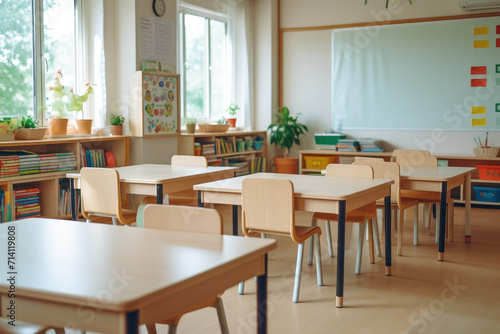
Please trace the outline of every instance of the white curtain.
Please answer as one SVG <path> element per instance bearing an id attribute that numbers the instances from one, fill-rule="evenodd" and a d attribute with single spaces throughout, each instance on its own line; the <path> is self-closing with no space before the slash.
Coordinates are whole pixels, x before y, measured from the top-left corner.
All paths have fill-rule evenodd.
<path id="1" fill-rule="evenodd" d="M 78 33 L 77 58 L 78 69 L 76 87 L 77 93 L 83 93 L 86 89 L 85 85 L 89 83 L 94 85 L 94 95 L 90 96 L 87 103 L 84 103 L 84 117 L 93 119 L 93 128 L 98 130 L 106 127 L 106 92 L 105 69 L 104 38 L 104 26 L 103 0 L 81 0 L 77 2 L 78 28 Z"/>
<path id="2" fill-rule="evenodd" d="M 228 1 L 227 5 L 228 23 L 228 36 L 229 40 L 228 55 L 227 59 L 232 60 L 228 77 L 228 82 L 231 101 L 235 101 L 241 108 L 237 117 L 238 121 L 237 125 L 253 129 L 254 125 L 253 107 L 253 58 L 252 54 L 253 50 L 253 45 L 251 9 L 251 0 L 239 0 L 237 1 Z"/>

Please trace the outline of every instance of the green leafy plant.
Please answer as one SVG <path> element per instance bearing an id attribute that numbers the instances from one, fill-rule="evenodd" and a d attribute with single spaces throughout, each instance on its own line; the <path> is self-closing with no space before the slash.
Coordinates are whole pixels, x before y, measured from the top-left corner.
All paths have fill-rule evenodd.
<path id="1" fill-rule="evenodd" d="M 122 115 L 111 114 L 110 119 L 110 121 L 111 125 L 116 126 L 122 126 L 125 121 L 125 117 Z"/>
<path id="2" fill-rule="evenodd" d="M 39 126 L 39 122 L 38 120 L 34 120 L 31 116 L 24 117 L 26 116 L 22 116 L 20 123 L 18 124 L 18 128 L 38 128 Z"/>
<path id="3" fill-rule="evenodd" d="M 225 117 L 221 117 L 221 118 L 215 121 L 215 123 L 220 124 L 226 124 L 226 122 Z"/>
<path id="4" fill-rule="evenodd" d="M 283 156 L 288 159 L 290 152 L 290 150 L 294 144 L 300 145 L 300 135 L 303 135 L 308 132 L 307 126 L 297 121 L 298 115 L 294 117 L 290 115 L 290 110 L 286 107 L 282 107 L 280 113 L 280 107 L 275 114 L 278 122 L 270 124 L 267 130 L 270 131 L 270 140 L 271 144 L 274 144 L 283 150 Z"/>
<path id="5" fill-rule="evenodd" d="M 183 120 L 183 124 L 186 125 L 190 125 L 188 124 L 195 125 L 197 123 L 197 119 L 193 117 L 185 117 Z"/>
<path id="6" fill-rule="evenodd" d="M 240 109 L 238 105 L 233 102 L 231 102 L 229 106 L 226 110 L 227 111 L 229 115 L 234 116 L 237 114 L 237 110 L 239 110 Z"/>

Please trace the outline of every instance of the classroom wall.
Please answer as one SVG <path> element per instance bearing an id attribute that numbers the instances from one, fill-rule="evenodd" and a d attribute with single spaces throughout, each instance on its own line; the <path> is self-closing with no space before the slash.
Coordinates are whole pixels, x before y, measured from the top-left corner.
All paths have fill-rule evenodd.
<path id="1" fill-rule="evenodd" d="M 315 148 L 313 132 L 332 127 L 331 110 L 331 33 L 327 29 L 316 31 L 288 32 L 283 33 L 283 105 L 288 106 L 293 113 L 301 113 L 299 120 L 309 126 L 310 135 L 302 140 L 301 150 Z M 478 12 L 464 12 L 458 6 L 456 0 L 419 0 L 410 5 L 407 0 L 390 0 L 390 8 L 385 10 L 385 0 L 369 0 L 365 7 L 363 0 L 314 0 L 310 1 L 296 0 L 281 0 L 281 28 L 289 28 L 310 27 L 352 23 L 375 22 L 380 21 L 469 14 Z M 481 135 L 484 140 L 484 131 L 442 131 L 435 129 L 426 131 L 411 131 L 385 130 L 381 131 L 353 130 L 343 132 L 355 138 L 370 137 L 384 140 L 386 150 L 395 148 L 416 149 L 427 149 L 435 153 L 471 154 L 474 146 L 473 136 Z M 500 146 L 500 132 L 489 132 L 489 145 Z M 401 3 L 401 7 L 396 7 L 397 2 Z"/>

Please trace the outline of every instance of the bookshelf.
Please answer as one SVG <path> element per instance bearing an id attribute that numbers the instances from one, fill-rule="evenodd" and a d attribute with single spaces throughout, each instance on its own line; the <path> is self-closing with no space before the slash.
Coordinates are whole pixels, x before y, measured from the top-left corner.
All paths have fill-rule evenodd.
<path id="1" fill-rule="evenodd" d="M 65 153 L 69 152 L 73 153 L 76 160 L 76 167 L 66 170 L 53 171 L 21 175 L 17 175 L 0 177 L 0 200 L 10 208 L 10 216 L 11 220 L 15 220 L 15 190 L 29 188 L 37 188 L 40 190 L 39 194 L 40 216 L 50 218 L 70 218 L 71 214 L 65 209 L 60 207 L 61 203 L 65 203 L 64 198 L 64 186 L 67 182 L 66 173 L 80 169 L 84 164 L 82 157 L 82 151 L 87 150 L 101 150 L 105 152 L 112 152 L 116 160 L 117 166 L 125 166 L 129 164 L 129 136 L 108 136 L 104 137 L 94 136 L 68 136 L 63 138 L 54 138 L 39 140 L 27 140 L 5 141 L 0 141 L 0 151 L 27 151 L 35 153 L 39 156 L 46 155 L 50 153 Z M 0 206 L 2 210 L 0 214 L 4 215 L 6 206 Z"/>
<path id="2" fill-rule="evenodd" d="M 206 157 L 210 165 L 236 166 L 241 168 L 235 175 L 243 175 L 249 173 L 263 171 L 267 171 L 267 140 L 266 131 L 230 131 L 226 132 L 202 133 L 198 132 L 194 134 L 182 133 L 178 138 L 178 154 L 187 155 L 197 155 L 195 146 L 200 146 L 201 150 L 200 154 Z M 260 148 L 254 144 L 257 138 L 262 138 L 262 145 Z"/>

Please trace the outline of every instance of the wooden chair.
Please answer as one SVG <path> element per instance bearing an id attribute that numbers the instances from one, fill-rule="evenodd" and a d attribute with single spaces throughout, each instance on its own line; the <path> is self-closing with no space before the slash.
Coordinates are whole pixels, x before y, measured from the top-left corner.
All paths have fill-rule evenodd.
<path id="1" fill-rule="evenodd" d="M 32 324 L 24 322 L 17 320 L 15 322 L 15 327 L 9 324 L 10 319 L 0 318 L 0 334 L 44 334 L 50 329 L 54 330 L 56 334 L 65 334 L 64 328 L 55 328 Z"/>
<path id="2" fill-rule="evenodd" d="M 222 234 L 222 221 L 218 212 L 214 209 L 193 207 L 151 204 L 144 207 L 144 227 L 149 228 L 213 234 Z M 187 313 L 207 307 L 212 307 L 216 308 L 222 333 L 229 333 L 228 327 L 222 300 L 219 295 L 215 295 L 204 302 L 194 306 L 187 311 L 183 312 L 161 322 L 163 324 L 169 325 L 169 334 L 176 333 L 177 326 L 182 316 Z M 146 326 L 149 334 L 156 334 L 156 324 L 147 324 Z"/>
<path id="3" fill-rule="evenodd" d="M 421 160 L 427 157 L 431 156 L 430 152 L 426 150 L 417 150 L 399 149 L 395 149 L 392 154 L 392 161 L 395 161 L 397 157 L 403 157 L 412 164 L 417 165 L 419 164 Z"/>
<path id="4" fill-rule="evenodd" d="M 300 285 L 303 256 L 304 242 L 311 237 L 314 237 L 315 246 L 317 281 L 317 286 L 323 286 L 320 247 L 320 241 L 321 229 L 316 226 L 301 226 L 295 225 L 295 212 L 294 189 L 292 181 L 284 179 L 275 179 L 245 178 L 242 184 L 242 229 L 244 234 L 248 237 L 252 237 L 262 233 L 269 234 L 288 235 L 298 246 L 294 288 L 292 301 L 299 302 Z M 242 292 L 243 281 L 242 281 L 240 292 Z"/>
<path id="5" fill-rule="evenodd" d="M 366 227 L 368 228 L 370 263 L 375 263 L 374 251 L 373 246 L 375 241 L 378 256 L 381 256 L 378 234 L 378 228 L 377 224 L 372 224 L 373 218 L 377 215 L 375 202 L 346 213 L 346 222 L 351 223 L 356 223 L 360 224 L 359 229 L 357 257 L 356 263 L 355 274 L 359 275 Z M 363 178 L 373 179 L 373 170 L 370 166 L 364 165 L 329 164 L 326 169 L 326 177 Z M 333 257 L 333 249 L 331 237 L 330 221 L 338 221 L 338 215 L 326 213 L 315 213 L 312 218 L 312 226 L 316 226 L 318 219 L 325 221 L 325 227 L 327 236 L 328 248 L 330 256 Z M 312 256 L 313 244 L 310 243 L 309 255 L 308 260 L 308 264 L 312 264 Z M 368 224 L 364 225 L 365 221 Z"/>
<path id="6" fill-rule="evenodd" d="M 122 208 L 121 201 L 120 178 L 118 173 L 115 169 L 107 168 L 83 167 L 80 172 L 81 190 L 81 208 L 82 214 L 87 221 L 90 222 L 99 217 L 106 217 L 111 218 L 114 225 L 118 222 L 127 226 L 130 225 L 136 221 L 136 213 L 135 211 Z"/>
<path id="7" fill-rule="evenodd" d="M 164 204 L 184 205 L 193 206 L 198 206 L 197 192 L 193 190 L 188 190 L 184 191 L 165 195 L 164 200 Z M 171 165 L 174 166 L 201 167 L 207 167 L 208 163 L 207 159 L 203 156 L 176 155 L 171 157 Z"/>
<path id="8" fill-rule="evenodd" d="M 391 208 L 399 210 L 397 249 L 397 254 L 402 255 L 403 230 L 404 216 L 404 211 L 410 207 L 417 206 L 418 200 L 401 196 L 400 179 L 400 166 L 395 162 L 365 161 L 360 162 L 354 162 L 355 165 L 361 164 L 370 166 L 373 168 L 374 178 L 383 179 L 392 179 L 396 182 L 391 187 Z M 382 199 L 377 202 L 377 206 L 382 207 L 384 206 L 384 200 Z M 418 210 L 415 209 L 414 220 L 418 220 Z"/>

